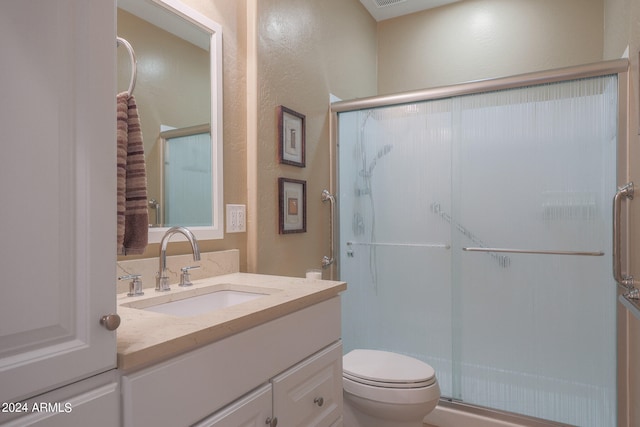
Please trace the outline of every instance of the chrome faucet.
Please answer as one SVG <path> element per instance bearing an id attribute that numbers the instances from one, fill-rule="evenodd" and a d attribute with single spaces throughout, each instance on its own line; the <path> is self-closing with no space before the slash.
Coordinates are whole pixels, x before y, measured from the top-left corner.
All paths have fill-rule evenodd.
<path id="1" fill-rule="evenodd" d="M 173 234 L 179 233 L 184 235 L 190 243 L 192 247 L 193 257 L 194 261 L 200 261 L 200 254 L 198 244 L 196 238 L 190 230 L 184 227 L 176 226 L 167 230 L 162 239 L 160 244 L 159 265 L 159 270 L 156 279 L 156 291 L 170 291 L 169 278 L 166 272 L 166 250 L 169 239 Z"/>

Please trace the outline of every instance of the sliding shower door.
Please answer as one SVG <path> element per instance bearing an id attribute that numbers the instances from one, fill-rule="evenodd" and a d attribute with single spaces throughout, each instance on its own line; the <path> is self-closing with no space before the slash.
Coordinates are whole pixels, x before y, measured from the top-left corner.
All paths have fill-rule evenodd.
<path id="1" fill-rule="evenodd" d="M 348 291 L 343 294 L 343 332 L 345 352 L 355 348 L 369 348 L 393 350 L 427 361 L 436 369 L 443 393 L 451 396 L 452 325 L 450 232 L 432 212 L 434 201 L 449 210 L 451 194 L 451 101 L 445 100 L 419 104 L 340 114 L 340 142 L 339 151 L 340 173 L 339 211 L 341 278 L 349 283 Z"/>
<path id="2" fill-rule="evenodd" d="M 456 227 L 452 229 L 454 314 L 453 319 L 455 378 L 454 397 L 476 404 L 582 426 L 615 426 L 616 333 L 615 328 L 615 288 L 611 276 L 611 199 L 616 187 L 617 83 L 613 76 L 561 83 L 457 98 L 454 107 L 455 154 L 452 192 Z"/>
<path id="3" fill-rule="evenodd" d="M 580 426 L 603 427 L 616 425 L 616 289 L 611 276 L 611 200 L 616 189 L 617 76 L 605 76 L 339 114 L 339 182 L 340 278 L 350 284 L 343 298 L 343 335 L 346 352 L 353 348 L 385 349 L 414 356 L 433 365 L 444 396 L 474 404 Z"/>

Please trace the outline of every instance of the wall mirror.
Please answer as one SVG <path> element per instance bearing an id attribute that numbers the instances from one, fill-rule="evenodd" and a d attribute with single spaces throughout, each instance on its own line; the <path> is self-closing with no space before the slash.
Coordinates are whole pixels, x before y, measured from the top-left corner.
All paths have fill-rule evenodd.
<path id="1" fill-rule="evenodd" d="M 117 34 L 131 43 L 137 59 L 137 76 L 133 94 L 139 110 L 145 150 L 149 206 L 149 243 L 158 243 L 168 228 L 175 225 L 188 226 L 200 240 L 223 238 L 222 82 L 222 34 L 220 25 L 177 0 L 117 0 Z M 118 91 L 127 91 L 131 76 L 131 60 L 125 48 L 118 48 Z"/>

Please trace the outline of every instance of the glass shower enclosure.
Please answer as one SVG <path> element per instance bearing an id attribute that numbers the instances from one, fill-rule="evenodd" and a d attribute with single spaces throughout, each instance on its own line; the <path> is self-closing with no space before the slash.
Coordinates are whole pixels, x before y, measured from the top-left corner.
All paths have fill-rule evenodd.
<path id="1" fill-rule="evenodd" d="M 162 149 L 160 175 L 161 173 L 161 205 L 163 209 L 162 221 L 156 221 L 167 227 L 182 225 L 195 226 L 210 226 L 213 212 L 212 193 L 211 130 L 208 124 L 183 128 L 166 130 L 160 133 Z"/>
<path id="2" fill-rule="evenodd" d="M 616 425 L 616 286 L 611 274 L 612 220 L 611 201 L 616 189 L 619 158 L 619 85 L 617 72 L 604 75 L 557 79 L 539 84 L 515 84 L 464 94 L 466 88 L 431 92 L 416 101 L 366 107 L 357 102 L 337 112 L 337 196 L 339 235 L 339 278 L 349 284 L 343 296 L 343 339 L 346 353 L 355 347 L 396 351 L 425 361 L 435 368 L 443 395 L 453 400 L 574 425 L 599 427 Z"/>

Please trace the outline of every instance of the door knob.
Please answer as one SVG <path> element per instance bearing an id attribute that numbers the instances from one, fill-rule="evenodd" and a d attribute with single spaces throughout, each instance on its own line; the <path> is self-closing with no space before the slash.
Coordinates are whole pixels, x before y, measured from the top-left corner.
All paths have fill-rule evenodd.
<path id="1" fill-rule="evenodd" d="M 100 324 L 104 326 L 107 330 L 111 331 L 115 330 L 119 327 L 121 320 L 120 316 L 117 314 L 112 314 L 114 313 L 102 316 L 100 320 Z"/>

